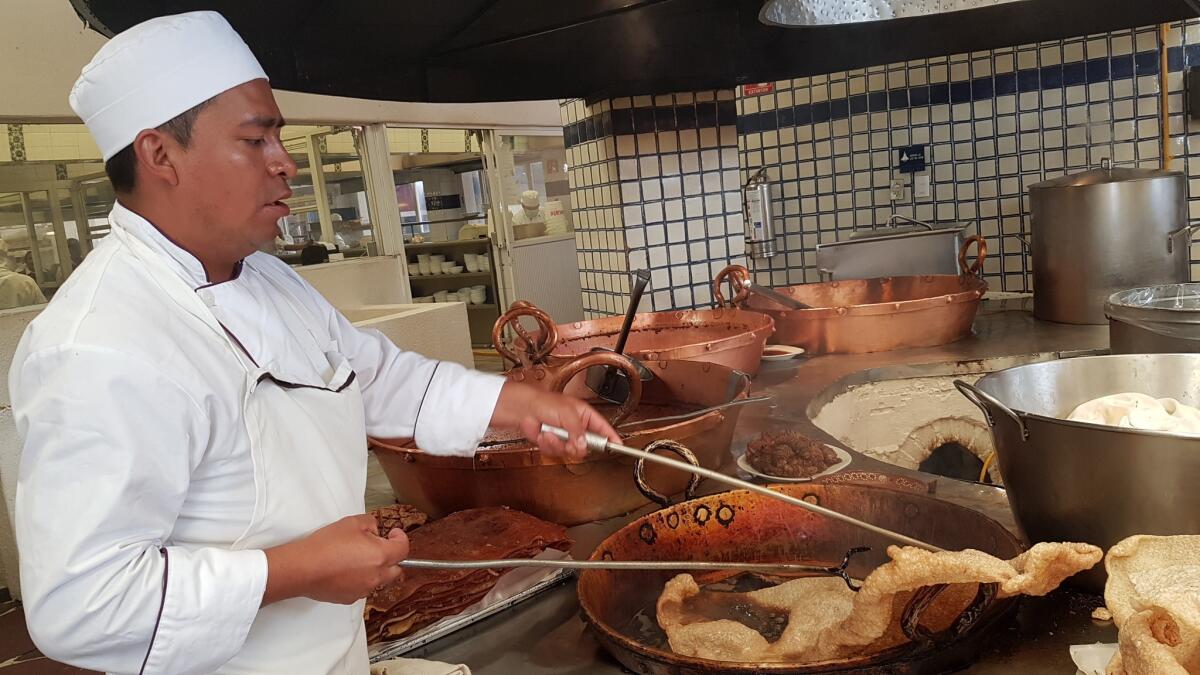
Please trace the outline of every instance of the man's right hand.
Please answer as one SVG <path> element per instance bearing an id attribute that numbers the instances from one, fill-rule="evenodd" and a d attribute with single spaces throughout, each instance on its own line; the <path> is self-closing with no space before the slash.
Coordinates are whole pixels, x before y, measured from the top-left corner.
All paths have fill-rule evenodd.
<path id="1" fill-rule="evenodd" d="M 365 597 L 376 588 L 394 581 L 404 574 L 397 563 L 407 557 L 409 550 L 408 539 L 402 529 L 394 528 L 386 538 L 378 537 L 375 517 L 368 515 L 357 515 L 343 518 L 299 540 L 267 549 L 268 577 L 262 605 L 294 597 L 306 597 L 318 601 L 342 604 L 351 604 Z"/>

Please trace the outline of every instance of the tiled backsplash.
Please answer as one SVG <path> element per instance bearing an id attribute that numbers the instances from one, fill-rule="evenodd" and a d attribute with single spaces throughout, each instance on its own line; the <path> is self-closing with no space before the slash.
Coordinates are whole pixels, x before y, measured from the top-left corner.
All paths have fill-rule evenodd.
<path id="1" fill-rule="evenodd" d="M 585 314 L 589 317 L 623 313 L 629 288 L 628 271 L 647 267 L 652 271 L 651 285 L 641 308 L 658 310 L 709 306 L 711 299 L 709 283 L 717 271 L 733 262 L 744 262 L 738 150 L 735 125 L 736 111 L 732 89 L 604 100 L 588 106 L 582 99 L 562 102 L 562 115 L 568 152 Z"/>
<path id="2" fill-rule="evenodd" d="M 738 98 L 738 126 L 743 175 L 765 165 L 773 183 L 779 256 L 754 262 L 760 283 L 783 285 L 819 281 L 814 252 L 818 243 L 842 240 L 858 229 L 880 227 L 893 212 L 923 220 L 962 221 L 986 238 L 990 252 L 984 270 L 994 290 L 1029 291 L 1031 263 L 1019 240 L 1001 235 L 1029 233 L 1028 186 L 1045 179 L 1085 170 L 1108 157 L 1115 165 L 1157 168 L 1160 162 L 1159 38 L 1157 28 L 1147 27 L 1099 35 L 894 64 L 773 83 L 773 92 Z M 1200 136 L 1189 136 L 1183 112 L 1183 68 L 1200 62 L 1200 23 L 1171 26 L 1167 42 L 1172 168 L 1200 174 Z M 901 146 L 925 145 L 931 189 L 929 198 L 914 198 L 912 178 L 906 176 L 906 199 L 892 204 L 889 188 Z M 1200 217 L 1200 184 L 1191 185 L 1191 216 Z"/>

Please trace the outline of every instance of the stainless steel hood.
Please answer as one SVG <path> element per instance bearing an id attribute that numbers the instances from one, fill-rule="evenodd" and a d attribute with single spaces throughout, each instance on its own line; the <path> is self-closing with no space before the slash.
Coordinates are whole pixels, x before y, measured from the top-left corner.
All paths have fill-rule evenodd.
<path id="1" fill-rule="evenodd" d="M 826 26 L 784 27 L 761 22 L 762 0 L 151 0 L 70 0 L 81 17 L 94 29 L 108 36 L 153 16 L 200 9 L 220 10 L 246 39 L 279 89 L 386 100 L 446 102 L 603 97 L 719 88 L 922 58 L 1130 28 L 1195 16 L 1186 0 L 1025 0 L 948 13 Z"/>

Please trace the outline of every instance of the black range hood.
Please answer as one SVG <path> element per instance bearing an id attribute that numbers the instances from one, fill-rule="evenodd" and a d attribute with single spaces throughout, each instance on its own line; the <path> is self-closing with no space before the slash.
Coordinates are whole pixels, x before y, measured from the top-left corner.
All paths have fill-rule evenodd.
<path id="1" fill-rule="evenodd" d="M 877 22 L 815 27 L 769 27 L 758 19 L 764 0 L 221 0 L 70 0 L 78 13 L 95 30 L 109 36 L 153 16 L 203 9 L 218 10 L 241 33 L 269 73 L 276 89 L 394 101 L 461 102 L 603 97 L 712 89 L 903 61 L 1099 33 L 1195 17 L 1188 0 L 1027 0 L 961 12 Z"/>

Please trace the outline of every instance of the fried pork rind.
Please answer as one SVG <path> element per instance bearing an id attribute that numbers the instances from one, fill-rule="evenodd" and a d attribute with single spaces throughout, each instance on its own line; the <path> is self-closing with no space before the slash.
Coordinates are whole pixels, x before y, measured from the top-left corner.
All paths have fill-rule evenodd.
<path id="1" fill-rule="evenodd" d="M 1107 668 L 1111 675 L 1180 675 L 1200 673 L 1200 536 L 1159 536 L 1137 535 L 1122 541 L 1110 549 L 1105 561 L 1108 578 L 1105 590 L 1106 603 L 1119 630 L 1119 651 Z"/>
<path id="2" fill-rule="evenodd" d="M 900 612 L 917 589 L 938 584 L 951 585 L 926 611 L 924 623 L 933 630 L 944 630 L 971 601 L 981 583 L 998 583 L 1000 598 L 1019 594 L 1044 595 L 1069 577 L 1096 564 L 1103 556 L 1101 549 L 1085 544 L 1041 543 L 1009 562 L 975 550 L 936 553 L 910 547 L 889 547 L 890 561 L 867 576 L 858 594 L 849 590 L 840 579 L 823 577 L 798 579 L 770 588 L 743 594 L 727 594 L 729 602 L 748 602 L 766 608 L 789 612 L 788 624 L 780 638 L 773 643 L 747 625 L 728 619 L 712 621 L 688 608 L 702 592 L 690 575 L 680 575 L 668 582 L 658 602 L 657 617 L 675 654 L 721 661 L 809 663 L 878 652 L 907 641 L 898 625 Z"/>

